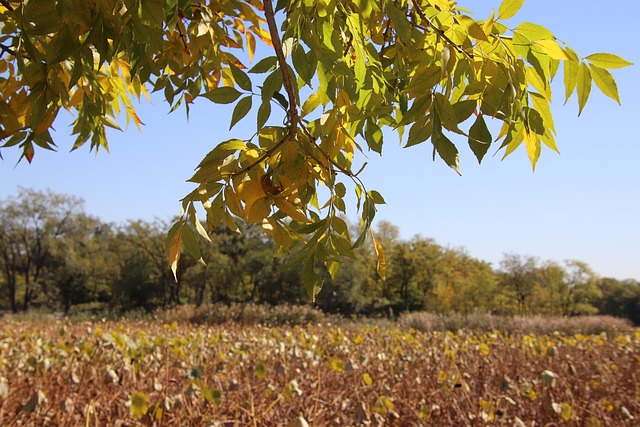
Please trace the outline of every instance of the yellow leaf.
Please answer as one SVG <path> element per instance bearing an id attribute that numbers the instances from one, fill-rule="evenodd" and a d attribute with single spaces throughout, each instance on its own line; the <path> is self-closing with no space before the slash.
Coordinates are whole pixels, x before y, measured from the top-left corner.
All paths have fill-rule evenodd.
<path id="1" fill-rule="evenodd" d="M 535 41 L 535 45 L 539 47 L 542 51 L 550 57 L 555 59 L 562 60 L 570 60 L 570 58 L 567 54 L 559 45 L 555 40 L 548 39 L 544 39 Z"/>
<path id="2" fill-rule="evenodd" d="M 490 351 L 490 349 L 488 345 L 484 343 L 481 343 L 479 346 L 479 350 L 482 355 L 485 356 L 489 355 Z"/>
<path id="3" fill-rule="evenodd" d="M 271 211 L 271 205 L 270 201 L 266 196 L 257 200 L 253 203 L 251 207 L 248 211 L 247 220 L 248 224 L 258 223 L 261 222 L 270 215 Z"/>
<path id="4" fill-rule="evenodd" d="M 561 415 L 560 413 L 561 418 L 565 421 L 569 421 L 571 419 L 572 415 L 572 407 L 567 403 L 562 403 L 561 406 Z"/>
<path id="5" fill-rule="evenodd" d="M 377 271 L 380 277 L 384 280 L 386 279 L 386 271 L 387 269 L 386 262 L 382 245 L 376 240 L 374 235 L 372 231 L 370 232 L 374 245 L 374 249 L 376 254 L 377 260 Z"/>
<path id="6" fill-rule="evenodd" d="M 286 199 L 275 197 L 273 200 L 276 206 L 284 213 L 292 219 L 296 221 L 306 223 L 312 222 L 307 218 L 302 210 L 294 205 Z"/>
<path id="7" fill-rule="evenodd" d="M 341 372 L 345 370 L 345 364 L 342 360 L 336 359 L 335 359 L 331 361 L 331 365 L 330 363 L 332 369 L 337 372 Z"/>
<path id="8" fill-rule="evenodd" d="M 224 190 L 225 203 L 228 209 L 235 215 L 239 217 L 244 217 L 244 211 L 236 194 L 233 189 L 232 185 L 227 185 Z"/>
<path id="9" fill-rule="evenodd" d="M 364 373 L 362 376 L 363 381 L 367 386 L 371 386 L 373 381 L 372 380 L 371 376 L 367 373 Z"/>
<path id="10" fill-rule="evenodd" d="M 177 281 L 177 271 L 178 263 L 180 256 L 181 240 L 183 231 L 181 227 L 176 233 L 171 242 L 169 253 L 169 259 L 171 270 L 174 275 L 174 277 Z"/>
<path id="11" fill-rule="evenodd" d="M 35 131 L 35 134 L 39 134 L 44 132 L 48 130 L 51 126 L 56 117 L 59 110 L 55 109 L 49 111 L 46 115 L 42 122 L 40 123 Z"/>
<path id="12" fill-rule="evenodd" d="M 261 27 L 257 27 L 256 26 L 252 27 L 252 29 L 255 34 L 256 35 L 266 44 L 270 47 L 273 47 L 271 37 L 268 31 L 267 31 Z"/>
<path id="13" fill-rule="evenodd" d="M 245 205 L 245 212 L 250 212 L 251 208 L 255 201 L 266 196 L 265 192 L 263 190 L 260 179 L 252 179 L 244 181 L 238 185 L 237 190 L 237 194 L 238 198 L 244 201 Z"/>
<path id="14" fill-rule="evenodd" d="M 132 416 L 137 419 L 140 419 L 146 415 L 148 411 L 149 407 L 149 401 L 145 394 L 140 392 L 135 392 L 131 395 L 130 402 L 129 400 L 130 405 L 129 409 Z"/>
<path id="15" fill-rule="evenodd" d="M 486 20 L 482 27 L 484 32 L 487 36 L 491 35 L 493 29 L 493 25 L 495 21 L 495 9 L 492 9 L 490 17 Z"/>
<path id="16" fill-rule="evenodd" d="M 602 92 L 602 93 L 616 101 L 620 106 L 620 100 L 619 98 L 617 85 L 612 75 L 606 70 L 593 65 L 591 65 L 590 69 L 590 73 L 592 78 L 596 85 Z"/>
<path id="17" fill-rule="evenodd" d="M 253 34 L 249 32 L 246 32 L 245 37 L 246 35 L 247 51 L 249 57 L 249 61 L 252 63 L 255 52 L 256 46 L 256 42 L 255 38 Z"/>
<path id="18" fill-rule="evenodd" d="M 270 218 L 268 219 L 269 223 L 273 226 L 272 236 L 275 242 L 279 245 L 285 249 L 289 248 L 293 242 L 292 236 L 275 220 Z"/>
<path id="19" fill-rule="evenodd" d="M 534 132 L 525 129 L 524 136 L 524 140 L 528 156 L 532 165 L 533 169 L 535 169 L 536 164 L 541 152 L 541 145 L 539 140 L 537 136 Z"/>

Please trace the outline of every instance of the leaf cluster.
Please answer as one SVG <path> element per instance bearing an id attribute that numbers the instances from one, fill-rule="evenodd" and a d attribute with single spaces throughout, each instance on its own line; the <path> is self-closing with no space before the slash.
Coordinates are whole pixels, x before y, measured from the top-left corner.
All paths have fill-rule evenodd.
<path id="1" fill-rule="evenodd" d="M 557 152 L 551 102 L 553 81 L 563 63 L 565 99 L 576 93 L 581 114 L 594 84 L 606 95 L 620 103 L 617 86 L 609 70 L 632 65 L 614 54 L 597 53 L 583 57 L 541 25 L 524 22 L 511 29 L 506 23 L 520 10 L 524 0 L 505 0 L 485 19 L 474 19 L 469 11 L 448 0 L 281 0 L 274 6 L 271 0 L 242 0 L 204 3 L 181 0 L 98 0 L 88 3 L 77 0 L 5 1 L 0 5 L 0 107 L 2 147 L 18 146 L 28 162 L 34 158 L 34 145 L 54 149 L 50 131 L 61 107 L 76 112 L 74 149 L 91 140 L 92 149 L 107 148 L 106 127 L 120 128 L 115 119 L 123 112 L 128 120 L 141 125 L 130 100 L 159 90 L 173 110 L 184 104 L 187 112 L 197 96 L 234 107 L 229 123 L 232 128 L 257 107 L 254 133 L 219 143 L 200 163 L 191 181 L 198 187 L 183 199 L 182 215 L 168 234 L 167 251 L 174 273 L 183 247 L 199 260 L 198 235 L 204 239 L 221 222 L 236 230 L 234 217 L 257 224 L 302 266 L 309 296 L 315 298 L 323 282 L 320 266 L 324 264 L 334 278 L 343 257 L 351 257 L 367 236 L 382 195 L 367 189 L 358 176 L 364 166 L 358 159 L 369 152 L 382 153 L 386 128 L 394 129 L 405 147 L 430 142 L 433 154 L 459 173 L 459 147 L 455 139 L 465 140 L 480 163 L 493 144 L 507 156 L 523 144 L 534 169 L 544 145 Z M 342 217 L 347 213 L 345 195 L 353 190 L 361 220 L 358 232 L 352 237 Z M 377 253 L 379 275 L 385 277 L 384 251 L 371 233 Z M 196 204 L 206 211 L 205 227 L 196 216 Z M 488 121 L 501 122 L 499 133 L 493 136 Z M 273 107 L 279 110 L 282 125 L 274 125 Z M 267 49 L 273 54 L 253 58 Z M 255 62 L 250 69 L 242 62 Z"/>

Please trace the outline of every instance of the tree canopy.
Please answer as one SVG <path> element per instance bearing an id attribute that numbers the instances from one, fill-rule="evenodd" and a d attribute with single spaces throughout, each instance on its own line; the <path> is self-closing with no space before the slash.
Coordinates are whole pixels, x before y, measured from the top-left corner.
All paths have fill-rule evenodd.
<path id="1" fill-rule="evenodd" d="M 215 148 L 203 158 L 190 180 L 196 188 L 182 200 L 182 214 L 168 233 L 166 250 L 175 275 L 182 248 L 201 261 L 199 241 L 210 240 L 209 233 L 221 223 L 236 231 L 236 218 L 258 225 L 296 262 L 301 263 L 308 294 L 314 299 L 323 283 L 325 269 L 335 277 L 343 257 L 354 257 L 354 251 L 370 234 L 378 257 L 378 272 L 384 277 L 386 269 L 382 246 L 369 230 L 378 205 L 385 199 L 358 178 L 364 164 L 358 156 L 369 151 L 381 153 L 387 129 L 394 129 L 405 147 L 430 141 L 434 155 L 458 172 L 460 144 L 466 142 L 480 163 L 492 144 L 507 156 L 523 145 L 534 168 L 544 146 L 557 152 L 551 102 L 553 81 L 562 66 L 565 102 L 576 92 L 580 114 L 589 98 L 592 84 L 619 104 L 618 88 L 609 70 L 632 65 L 616 55 L 601 52 L 583 56 L 544 27 L 527 21 L 510 28 L 509 21 L 522 6 L 524 0 L 505 0 L 487 17 L 476 19 L 470 11 L 449 0 L 277 0 L 227 0 L 0 0 L 0 148 L 16 147 L 30 163 L 37 148 L 56 148 L 50 132 L 62 108 L 73 113 L 73 150 L 89 142 L 91 150 L 108 149 L 106 128 L 120 128 L 117 118 L 142 125 L 132 102 L 153 91 L 161 92 L 173 111 L 184 105 L 187 111 L 197 98 L 234 106 L 230 119 L 231 128 L 250 115 L 254 121 L 248 134 L 240 130 L 236 139 L 215 142 Z M 361 225 L 353 234 L 345 221 L 347 192 L 354 192 Z M 498 121 L 498 135 L 492 135 L 490 121 Z M 197 217 L 205 213 L 204 225 Z"/>

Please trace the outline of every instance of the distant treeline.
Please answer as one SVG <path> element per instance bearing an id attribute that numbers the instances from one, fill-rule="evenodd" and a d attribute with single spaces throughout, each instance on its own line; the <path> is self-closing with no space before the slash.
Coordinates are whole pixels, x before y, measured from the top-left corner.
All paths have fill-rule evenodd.
<path id="1" fill-rule="evenodd" d="M 202 244 L 204 265 L 188 256 L 180 257 L 177 282 L 168 266 L 164 241 L 169 223 L 158 219 L 151 221 L 137 220 L 121 225 L 110 224 L 85 213 L 82 199 L 72 196 L 20 188 L 18 196 L 0 200 L 0 308 L 16 312 L 38 307 L 69 312 L 74 306 L 107 308 L 114 311 L 168 307 L 186 303 L 197 305 L 222 302 L 287 303 L 309 303 L 301 278 L 301 267 L 290 264 L 287 253 L 276 257 L 277 247 L 257 227 L 238 223 L 242 234 L 219 226 L 211 235 L 212 245 Z M 572 260 L 561 263 L 507 253 L 496 268 L 462 250 L 443 247 L 431 239 L 418 236 L 403 241 L 394 225 L 382 221 L 376 231 L 377 240 L 384 246 L 387 259 L 387 276 L 385 281 L 376 274 L 376 258 L 372 246 L 357 249 L 355 259 L 346 258 L 334 280 L 327 272 L 325 285 L 314 304 L 324 311 L 349 315 L 396 315 L 403 311 L 422 310 L 438 313 L 475 313 L 572 316 L 597 313 L 627 318 L 640 325 L 640 281 L 598 277 L 586 263 Z"/>

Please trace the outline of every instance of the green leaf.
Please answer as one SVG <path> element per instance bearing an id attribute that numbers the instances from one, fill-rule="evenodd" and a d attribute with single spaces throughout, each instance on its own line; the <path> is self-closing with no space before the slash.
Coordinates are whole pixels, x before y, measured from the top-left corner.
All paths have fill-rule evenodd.
<path id="1" fill-rule="evenodd" d="M 262 129 L 268 120 L 271 113 L 271 109 L 270 100 L 267 100 L 262 103 L 258 109 L 257 118 L 257 126 L 258 130 Z"/>
<path id="2" fill-rule="evenodd" d="M 49 66 L 65 60 L 71 56 L 76 51 L 81 48 L 77 36 L 73 38 L 73 36 L 65 25 L 51 40 L 48 44 L 46 52 L 46 60 Z"/>
<path id="3" fill-rule="evenodd" d="M 588 56 L 586 58 L 591 64 L 601 68 L 608 69 L 616 69 L 626 67 L 634 64 L 616 55 L 608 53 L 596 53 Z"/>
<path id="4" fill-rule="evenodd" d="M 524 107 L 522 111 L 526 118 L 526 127 L 532 132 L 540 136 L 544 135 L 547 131 L 542 117 L 539 112 L 532 108 L 528 107 Z"/>
<path id="5" fill-rule="evenodd" d="M 596 66 L 592 64 L 590 67 L 590 73 L 593 80 L 598 88 L 607 96 L 613 99 L 620 105 L 620 102 L 617 85 L 612 75 L 606 70 L 602 68 Z"/>
<path id="6" fill-rule="evenodd" d="M 434 124 L 433 133 L 431 139 L 433 145 L 438 154 L 445 162 L 449 166 L 459 174 L 459 154 L 455 145 L 443 134 L 440 119 L 434 109 Z"/>
<path id="7" fill-rule="evenodd" d="M 182 236 L 182 242 L 187 253 L 195 259 L 201 263 L 204 264 L 199 246 L 194 232 L 190 226 L 184 226 Z"/>
<path id="8" fill-rule="evenodd" d="M 432 122 L 430 119 L 430 116 L 425 116 L 424 118 L 420 119 L 413 124 L 409 132 L 407 143 L 404 147 L 407 148 L 412 146 L 417 145 L 425 141 L 431 137 L 433 129 Z"/>
<path id="9" fill-rule="evenodd" d="M 208 386 L 204 386 L 201 391 L 203 398 L 210 403 L 214 403 L 218 407 L 222 402 L 222 391 L 218 389 L 214 389 Z"/>
<path id="10" fill-rule="evenodd" d="M 379 192 L 375 190 L 372 190 L 368 192 L 368 194 L 372 199 L 375 204 L 386 204 L 385 200 Z"/>
<path id="11" fill-rule="evenodd" d="M 457 115 L 453 109 L 448 99 L 440 93 L 436 93 L 435 98 L 436 101 L 435 105 L 438 112 L 438 117 L 442 125 L 447 129 L 451 131 L 459 132 Z"/>
<path id="12" fill-rule="evenodd" d="M 477 100 L 465 100 L 463 101 L 457 102 L 452 105 L 455 115 L 459 124 L 466 120 L 473 114 L 477 107 Z"/>
<path id="13" fill-rule="evenodd" d="M 590 72 L 588 67 L 585 63 L 581 63 L 578 71 L 577 80 L 577 90 L 579 107 L 579 111 L 578 115 L 580 115 L 588 99 L 591 89 L 591 81 L 592 83 Z"/>
<path id="14" fill-rule="evenodd" d="M 479 163 L 481 163 L 489 148 L 492 141 L 492 136 L 481 113 L 476 119 L 476 120 L 469 130 L 469 135 L 468 142 L 471 149 L 475 155 Z"/>
<path id="15" fill-rule="evenodd" d="M 248 71 L 249 73 L 260 74 L 265 73 L 271 71 L 275 69 L 277 64 L 277 59 L 275 56 L 271 56 L 262 59 Z"/>
<path id="16" fill-rule="evenodd" d="M 203 96 L 208 99 L 215 103 L 222 104 L 228 104 L 233 102 L 237 100 L 241 96 L 241 92 L 240 92 L 233 87 L 219 87 L 212 90 L 202 95 Z"/>
<path id="17" fill-rule="evenodd" d="M 278 92 L 274 92 L 272 98 L 273 99 L 285 109 L 283 110 L 288 110 L 288 106 L 289 106 L 287 99 L 282 93 Z"/>
<path id="18" fill-rule="evenodd" d="M 380 127 L 371 119 L 367 121 L 365 132 L 365 138 L 369 147 L 374 151 L 380 154 L 382 153 L 383 135 Z"/>
<path id="19" fill-rule="evenodd" d="M 276 69 L 266 78 L 264 82 L 261 90 L 261 94 L 263 102 L 269 100 L 273 97 L 274 93 L 278 92 L 282 86 L 283 81 L 282 78 L 282 74 L 279 69 Z"/>
<path id="20" fill-rule="evenodd" d="M 498 11 L 498 18 L 503 20 L 508 19 L 512 17 L 519 11 L 523 4 L 525 0 L 504 0 L 501 4 Z"/>
<path id="21" fill-rule="evenodd" d="M 233 111 L 231 120 L 230 129 L 239 121 L 247 115 L 250 110 L 252 106 L 252 96 L 246 96 L 239 101 L 236 105 Z"/>
<path id="22" fill-rule="evenodd" d="M 241 70 L 236 66 L 232 63 L 229 63 L 229 67 L 231 71 L 234 80 L 238 85 L 241 88 L 246 91 L 252 91 L 252 84 L 250 79 L 245 72 Z"/>
<path id="23" fill-rule="evenodd" d="M 300 43 L 294 45 L 292 52 L 292 58 L 294 67 L 300 77 L 306 84 L 310 85 L 313 75 L 312 68 L 307 55 L 304 50 L 304 49 Z"/>
<path id="24" fill-rule="evenodd" d="M 323 280 L 321 275 L 317 271 L 315 267 L 315 254 L 312 252 L 308 257 L 305 263 L 302 274 L 302 279 L 306 290 L 309 297 L 312 301 L 315 301 L 317 296 L 321 289 L 323 284 Z"/>
<path id="25" fill-rule="evenodd" d="M 386 10 L 393 24 L 398 35 L 402 38 L 406 39 L 410 39 L 411 35 L 411 25 L 404 11 L 396 7 L 393 2 L 386 2 Z"/>

